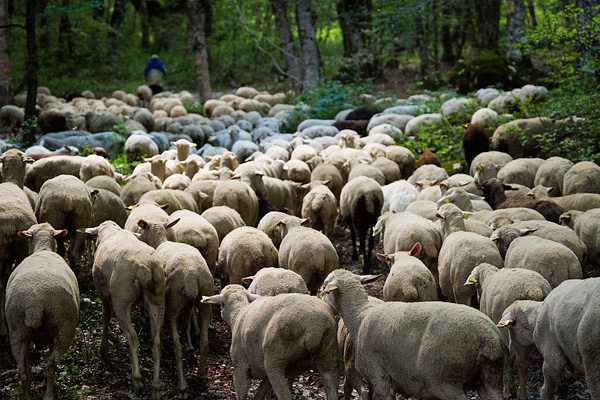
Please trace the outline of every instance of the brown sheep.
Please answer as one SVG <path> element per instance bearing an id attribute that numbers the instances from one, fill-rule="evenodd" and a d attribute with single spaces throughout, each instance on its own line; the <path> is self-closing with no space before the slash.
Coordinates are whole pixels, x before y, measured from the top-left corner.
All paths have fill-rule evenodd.
<path id="1" fill-rule="evenodd" d="M 465 158 L 468 168 L 470 168 L 471 163 L 478 154 L 489 151 L 489 134 L 483 124 L 473 123 L 468 125 L 468 126 L 464 133 L 462 141 L 463 149 L 465 154 Z"/>
<path id="2" fill-rule="evenodd" d="M 417 164 L 417 168 L 421 167 L 423 165 L 428 164 L 432 164 L 441 167 L 441 162 L 437 155 L 430 150 L 429 149 L 425 149 L 421 154 L 418 160 Z"/>
<path id="3" fill-rule="evenodd" d="M 347 129 L 352 130 L 356 132 L 361 136 L 365 136 L 369 120 L 346 120 L 342 121 L 338 121 L 331 125 L 341 131 Z"/>
<path id="4" fill-rule="evenodd" d="M 372 108 L 359 108 L 352 111 L 346 116 L 345 120 L 355 120 L 353 121 L 362 120 L 368 120 L 372 118 L 372 117 L 380 112 L 379 110 Z"/>
<path id="5" fill-rule="evenodd" d="M 494 210 L 519 207 L 524 208 L 529 208 L 539 212 L 547 220 L 558 224 L 560 215 L 564 213 L 564 209 L 551 201 L 523 198 L 510 198 L 505 195 L 504 190 L 512 190 L 511 185 L 506 185 L 496 178 L 492 178 L 483 183 L 482 190 L 486 200 Z"/>

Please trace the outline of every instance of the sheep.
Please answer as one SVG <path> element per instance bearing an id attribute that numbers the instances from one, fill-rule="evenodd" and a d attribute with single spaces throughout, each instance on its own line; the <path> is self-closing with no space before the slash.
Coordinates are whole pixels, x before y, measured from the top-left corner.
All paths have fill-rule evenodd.
<path id="1" fill-rule="evenodd" d="M 79 310 L 79 291 L 76 277 L 62 257 L 54 253 L 56 243 L 54 238 L 67 234 L 66 230 L 55 230 L 48 223 L 32 225 L 28 230 L 19 232 L 20 236 L 29 238 L 30 256 L 24 259 L 11 274 L 6 290 L 6 318 L 10 335 L 11 346 L 13 355 L 17 361 L 24 398 L 31 399 L 31 374 L 28 357 L 31 345 L 35 344 L 37 350 L 47 343 L 51 349 L 47 359 L 46 392 L 43 399 L 54 399 L 55 370 L 58 359 L 67 352 L 75 336 Z M 4 324 L 4 318 L 0 323 Z"/>
<path id="2" fill-rule="evenodd" d="M 398 252 L 390 255 L 384 254 L 377 254 L 378 259 L 391 262 L 390 271 L 383 288 L 383 301 L 389 301 L 417 302 L 420 301 L 438 301 L 436 285 L 433 275 L 421 260 L 417 256 L 423 252 L 422 247 L 420 243 L 416 243 L 408 253 L 402 252 Z"/>
<path id="3" fill-rule="evenodd" d="M 528 193 L 529 196 L 535 198 L 551 201 L 557 204 L 565 210 L 575 210 L 584 212 L 594 208 L 600 208 L 600 194 L 592 193 L 577 193 L 575 194 L 557 197 L 547 197 L 548 195 L 547 189 L 540 185 L 535 187 L 532 192 Z M 543 188 L 544 195 L 540 196 L 539 188 Z"/>
<path id="4" fill-rule="evenodd" d="M 504 165 L 513 160 L 512 156 L 506 153 L 497 151 L 489 151 L 478 154 L 473 160 L 470 167 L 469 172 L 470 176 L 475 176 L 476 170 L 477 172 L 477 167 L 481 162 L 486 161 L 490 162 L 496 165 Z"/>
<path id="5" fill-rule="evenodd" d="M 104 158 L 96 155 L 88 155 L 83 161 L 79 173 L 80 179 L 84 182 L 96 176 L 101 175 L 106 175 L 114 178 L 114 170 L 110 163 Z"/>
<path id="6" fill-rule="evenodd" d="M 117 183 L 115 179 L 106 175 L 99 175 L 92 178 L 85 182 L 88 187 L 96 189 L 103 189 L 107 190 L 120 197 L 122 191 L 121 186 Z"/>
<path id="7" fill-rule="evenodd" d="M 167 189 L 178 190 L 184 191 L 191 183 L 191 179 L 187 176 L 183 174 L 173 174 L 164 180 L 163 185 L 163 189 Z"/>
<path id="8" fill-rule="evenodd" d="M 285 293 L 293 293 L 310 294 L 304 280 L 300 275 L 293 271 L 285 269 L 268 267 L 260 269 L 254 276 L 242 278 L 245 284 L 249 283 L 248 290 L 249 293 L 261 296 L 274 296 Z"/>
<path id="9" fill-rule="evenodd" d="M 380 113 L 380 111 L 374 108 L 358 108 L 351 111 L 346 115 L 345 120 L 355 121 L 360 120 L 369 120 L 375 115 Z"/>
<path id="10" fill-rule="evenodd" d="M 491 139 L 493 151 L 503 151 L 509 154 L 514 158 L 535 156 L 538 152 L 538 142 L 534 139 L 535 135 L 542 134 L 554 126 L 554 122 L 550 118 L 542 117 L 536 117 L 534 118 L 514 120 L 500 126 L 495 131 Z M 525 145 L 523 139 L 528 139 Z"/>
<path id="11" fill-rule="evenodd" d="M 439 158 L 431 150 L 427 149 L 426 149 L 424 150 L 423 150 L 417 162 L 417 168 L 421 167 L 423 165 L 429 165 L 427 164 L 435 165 L 439 167 L 441 167 L 441 162 Z"/>
<path id="12" fill-rule="evenodd" d="M 202 212 L 201 216 L 205 218 L 217 231 L 219 239 L 219 242 L 222 242 L 223 238 L 230 232 L 237 228 L 244 226 L 245 224 L 238 211 L 227 206 L 214 206 Z"/>
<path id="13" fill-rule="evenodd" d="M 25 112 L 24 114 L 24 109 L 13 105 L 5 105 L 0 108 L 0 122 L 3 127 L 8 127 L 8 131 L 16 134 L 18 128 L 20 128 L 24 120 Z"/>
<path id="14" fill-rule="evenodd" d="M 128 339 L 132 365 L 132 384 L 138 397 L 143 387 L 138 358 L 139 341 L 135 329 L 131 322 L 130 310 L 139 299 L 143 300 L 150 317 L 154 369 L 152 385 L 152 399 L 160 399 L 160 386 L 161 334 L 165 310 L 165 276 L 160 259 L 154 249 L 137 239 L 131 232 L 121 229 L 113 221 L 107 221 L 95 228 L 86 228 L 85 233 L 97 236 L 97 247 L 92 270 L 92 276 L 102 302 L 103 310 L 102 320 L 103 326 L 100 354 L 106 357 L 108 353 L 108 329 L 113 309 L 120 327 Z"/>
<path id="15" fill-rule="evenodd" d="M 141 204 L 145 202 L 155 202 L 158 204 L 169 204 L 169 207 L 165 209 L 169 215 L 176 211 L 184 209 L 198 213 L 199 209 L 198 205 L 200 199 L 195 197 L 193 193 L 172 189 L 157 189 L 144 193 L 137 203 Z"/>
<path id="16" fill-rule="evenodd" d="M 410 183 L 414 184 L 418 181 L 426 179 L 432 181 L 437 181 L 435 180 L 443 181 L 449 177 L 448 173 L 442 168 L 432 164 L 426 164 L 416 169 L 412 175 L 407 179 Z"/>
<path id="17" fill-rule="evenodd" d="M 336 198 L 333 193 L 326 184 L 321 184 L 313 187 L 307 195 L 303 199 L 301 212 L 302 218 L 306 218 L 310 219 L 310 226 L 315 229 L 323 232 L 326 236 L 330 236 L 333 232 L 336 224 L 337 216 Z"/>
<path id="18" fill-rule="evenodd" d="M 519 158 L 507 163 L 498 171 L 497 178 L 507 184 L 520 184 L 529 187 L 533 187 L 536 174 L 540 166 L 545 161 L 539 158 Z"/>
<path id="19" fill-rule="evenodd" d="M 131 211 L 125 223 L 124 229 L 136 233 L 140 233 L 140 227 L 138 223 L 141 218 L 147 221 L 165 223 L 169 221 L 169 216 L 165 210 L 169 208 L 169 204 L 160 205 L 152 201 L 148 201 L 126 208 Z M 168 232 L 168 240 L 175 241 L 175 234 L 170 230 Z"/>
<path id="20" fill-rule="evenodd" d="M 69 231 L 68 238 L 69 242 L 68 257 L 71 268 L 75 269 L 79 260 L 79 251 L 84 239 L 83 234 L 77 234 L 77 229 L 92 227 L 92 203 L 91 190 L 82 181 L 72 175 L 60 175 L 45 182 L 42 186 L 35 212 L 36 217 L 39 222 L 49 222 L 54 228 L 63 228 Z M 61 257 L 65 255 L 64 239 L 58 241 L 58 252 Z"/>
<path id="21" fill-rule="evenodd" d="M 501 321 L 507 307 L 519 300 L 543 301 L 552 289 L 546 279 L 537 272 L 515 268 L 507 268 L 499 269 L 487 263 L 482 263 L 474 268 L 464 285 L 472 285 L 476 287 L 481 311 L 494 321 Z M 516 359 L 520 374 L 520 382 L 518 394 L 519 399 L 524 400 L 528 399 L 526 390 L 528 373 L 528 358 L 523 359 L 518 357 Z M 510 348 L 509 332 L 501 331 L 506 346 Z"/>
<path id="22" fill-rule="evenodd" d="M 548 187 L 553 187 L 557 190 L 551 192 L 550 196 L 555 197 L 561 196 L 563 192 L 563 188 L 564 176 L 570 168 L 574 165 L 571 161 L 561 157 L 551 157 L 544 161 L 539 167 L 536 173 L 533 184 L 534 186 L 541 185 Z"/>
<path id="23" fill-rule="evenodd" d="M 437 268 L 439 251 L 442 244 L 442 234 L 438 226 L 430 220 L 424 218 L 410 212 L 403 212 L 397 213 L 387 212 L 381 216 L 373 229 L 373 235 L 382 235 L 383 245 L 383 249 L 386 254 L 390 254 L 402 251 L 410 251 L 417 242 L 421 244 L 423 253 L 422 260 L 432 273 L 437 282 L 438 276 L 438 272 Z"/>
<path id="24" fill-rule="evenodd" d="M 417 199 L 418 195 L 418 192 L 416 188 L 405 180 L 400 180 L 381 187 L 384 197 L 384 203 L 382 207 L 382 213 L 388 211 L 403 212 L 410 203 Z"/>
<path id="25" fill-rule="evenodd" d="M 408 179 L 413 172 L 415 167 L 415 158 L 411 151 L 404 147 L 400 146 L 392 145 L 394 146 L 387 146 L 386 158 L 387 158 L 397 163 L 400 169 L 401 175 L 401 179 Z"/>
<path id="26" fill-rule="evenodd" d="M 226 181 L 216 187 L 213 196 L 213 206 L 227 206 L 239 212 L 244 222 L 249 226 L 256 226 L 258 219 L 258 200 L 257 196 L 250 186 L 247 183 L 233 180 Z"/>
<path id="27" fill-rule="evenodd" d="M 203 217 L 189 210 L 180 210 L 170 214 L 170 220 L 180 219 L 178 223 L 171 228 L 176 242 L 183 243 L 190 245 L 197 249 L 205 260 L 212 275 L 214 275 L 216 270 L 216 266 L 219 244 L 219 237 L 217 231 L 214 226 Z"/>
<path id="28" fill-rule="evenodd" d="M 298 160 L 291 160 L 286 163 L 288 168 L 287 171 L 287 179 L 304 184 L 309 183 L 311 178 L 311 172 L 309 167 L 304 161 Z"/>
<path id="29" fill-rule="evenodd" d="M 337 121 L 331 125 L 336 128 L 340 131 L 340 132 L 344 130 L 351 130 L 357 133 L 358 135 L 363 136 L 367 134 L 367 128 L 369 124 L 369 120 L 344 120 L 342 121 Z"/>
<path id="30" fill-rule="evenodd" d="M 93 197 L 92 214 L 92 221 L 91 226 L 98 226 L 103 222 L 109 220 L 115 221 L 122 229 L 125 225 L 126 221 L 128 217 L 128 213 L 125 205 L 120 197 L 109 191 L 104 189 L 94 189 L 91 193 Z"/>
<path id="31" fill-rule="evenodd" d="M 232 331 L 232 342 L 230 352 L 234 367 L 234 382 L 237 399 L 243 399 L 247 397 L 249 371 L 256 377 L 263 379 L 255 398 L 261 398 L 272 389 L 279 400 L 292 400 L 288 379 L 292 379 L 305 369 L 298 367 L 305 365 L 316 366 L 320 374 L 328 400 L 337 400 L 339 368 L 340 361 L 335 335 L 337 327 L 333 314 L 327 305 L 315 298 L 304 294 L 293 293 L 262 297 L 248 293 L 241 285 L 228 285 L 219 294 L 203 300 L 204 303 L 222 305 L 221 315 Z"/>
<path id="32" fill-rule="evenodd" d="M 125 153 L 128 161 L 135 161 L 153 157 L 159 154 L 159 148 L 150 135 L 139 132 L 140 133 L 132 133 L 127 139 L 125 143 Z"/>
<path id="33" fill-rule="evenodd" d="M 336 199 L 336 203 L 340 203 L 339 202 L 341 191 L 345 183 L 338 169 L 334 166 L 328 163 L 324 163 L 317 166 L 312 170 L 311 175 L 311 181 L 325 181 L 330 180 L 331 182 L 328 186 L 333 193 Z"/>
<path id="34" fill-rule="evenodd" d="M 59 175 L 64 174 L 72 175 L 78 177 L 80 172 L 81 166 L 84 160 L 84 157 L 76 156 L 56 156 L 35 161 L 27 171 L 25 178 L 25 185 L 37 192 L 39 192 L 44 182 Z"/>
<path id="35" fill-rule="evenodd" d="M 352 180 L 357 177 L 367 177 L 373 180 L 381 186 L 385 185 L 385 176 L 381 170 L 374 166 L 354 160 L 351 160 L 348 165 L 352 166 L 348 175 L 348 182 Z"/>
<path id="36" fill-rule="evenodd" d="M 131 206 L 138 203 L 142 196 L 147 192 L 158 189 L 162 189 L 162 183 L 156 176 L 149 172 L 144 172 L 125 178 L 130 182 L 124 186 L 121 192 L 121 198 L 126 206 Z"/>
<path id="37" fill-rule="evenodd" d="M 573 220 L 573 229 L 585 244 L 588 250 L 588 264 L 596 266 L 600 265 L 600 237 L 599 233 L 600 221 L 600 209 L 592 209 L 580 215 L 576 218 L 571 218 Z M 569 214 L 574 214 L 570 210 Z"/>
<path id="38" fill-rule="evenodd" d="M 302 220 L 295 217 L 287 217 L 277 222 L 282 231 L 282 240 L 279 248 L 278 261 L 281 268 L 289 269 L 301 275 L 305 282 L 311 294 L 315 294 L 326 276 L 332 271 L 339 267 L 339 257 L 334 247 L 329 238 L 314 229 L 303 226 L 309 220 Z"/>
<path id="39" fill-rule="evenodd" d="M 251 227 L 240 227 L 227 234 L 219 246 L 216 275 L 221 281 L 223 287 L 231 283 L 238 284 L 242 284 L 242 278 L 248 276 L 252 275 L 262 268 L 278 266 L 278 254 L 277 250 L 267 235 L 258 229 Z"/>
<path id="40" fill-rule="evenodd" d="M 498 330 L 488 317 L 479 311 L 465 306 L 438 302 L 422 302 L 414 303 L 392 302 L 375 305 L 369 304 L 367 293 L 361 284 L 377 280 L 379 276 L 357 276 L 348 271 L 340 269 L 331 273 L 324 282 L 321 296 L 343 319 L 355 347 L 355 368 L 372 386 L 375 397 L 391 399 L 399 389 L 403 395 L 425 398 L 456 399 L 466 398 L 465 389 L 476 389 L 482 399 L 501 399 L 504 364 L 504 352 L 502 338 Z"/>
<path id="41" fill-rule="evenodd" d="M 384 175 L 385 179 L 385 184 L 389 184 L 393 182 L 398 181 L 401 177 L 400 169 L 396 163 L 386 158 L 382 157 L 378 157 L 371 165 L 381 170 Z"/>
<path id="42" fill-rule="evenodd" d="M 404 211 L 413 213 L 427 219 L 435 222 L 438 218 L 434 215 L 437 213 L 437 207 L 436 202 L 429 200 L 420 200 L 416 199 L 418 200 L 412 202 L 406 207 Z"/>
<path id="43" fill-rule="evenodd" d="M 483 126 L 488 126 L 492 124 L 494 119 L 498 117 L 498 113 L 490 108 L 481 108 L 474 113 L 471 118 L 471 124 L 479 124 Z M 489 149 L 489 135 L 485 135 L 488 136 L 488 147 Z"/>
<path id="44" fill-rule="evenodd" d="M 567 279 L 581 279 L 583 276 L 582 267 L 576 255 L 569 248 L 562 244 L 551 240 L 530 235 L 515 239 L 508 248 L 505 258 L 505 266 L 508 268 L 520 268 L 532 270 L 541 274 L 550 284 L 554 288 Z"/>
<path id="45" fill-rule="evenodd" d="M 363 271 L 368 271 L 370 266 L 370 261 L 374 240 L 373 236 L 369 235 L 368 249 L 365 243 L 369 229 L 373 232 L 373 228 L 381 214 L 381 210 L 384 200 L 383 193 L 379 184 L 375 181 L 367 177 L 358 177 L 349 181 L 342 190 L 340 201 L 340 216 L 350 228 L 351 238 L 353 248 L 352 259 L 358 261 L 358 254 L 356 246 L 356 236 L 358 233 L 359 241 L 359 245 L 363 258 Z"/>
<path id="46" fill-rule="evenodd" d="M 471 271 L 478 265 L 485 262 L 500 268 L 504 267 L 504 262 L 497 247 L 490 238 L 483 237 L 475 233 L 457 230 L 463 227 L 446 227 L 458 218 L 462 222 L 462 215 L 456 218 L 456 210 L 460 213 L 455 206 L 445 205 L 438 212 L 439 216 L 443 218 L 444 232 L 451 232 L 445 239 L 439 252 L 438 266 L 439 276 L 439 283 L 441 291 L 449 300 L 460 304 L 475 305 L 473 298 L 476 293 L 472 288 L 464 285 Z"/>
<path id="47" fill-rule="evenodd" d="M 467 127 L 463 135 L 462 144 L 465 155 L 465 159 L 467 164 L 467 168 L 470 168 L 472 161 L 478 154 L 489 151 L 489 135 L 484 125 L 480 123 L 470 123 Z"/>
<path id="48" fill-rule="evenodd" d="M 566 227 L 560 226 L 548 221 L 518 221 L 497 229 L 491 238 L 496 242 L 501 254 L 504 258 L 509 247 L 513 240 L 520 236 L 524 236 L 528 234 L 557 242 L 562 244 L 569 248 L 575 254 L 582 265 L 584 265 L 587 258 L 588 250 L 585 244 L 574 231 Z"/>
<path id="49" fill-rule="evenodd" d="M 566 211 L 556 204 L 550 201 L 533 199 L 519 198 L 508 198 L 504 192 L 504 190 L 511 190 L 511 187 L 501 182 L 496 178 L 492 178 L 483 183 L 482 189 L 484 193 L 485 198 L 493 209 L 501 209 L 517 207 L 524 207 L 533 209 L 541 214 L 549 221 L 559 223 L 559 216 Z"/>
<path id="50" fill-rule="evenodd" d="M 590 161 L 581 161 L 568 170 L 565 174 L 563 180 L 563 190 L 560 191 L 565 195 L 568 195 L 578 193 L 595 193 L 600 194 L 600 166 Z"/>

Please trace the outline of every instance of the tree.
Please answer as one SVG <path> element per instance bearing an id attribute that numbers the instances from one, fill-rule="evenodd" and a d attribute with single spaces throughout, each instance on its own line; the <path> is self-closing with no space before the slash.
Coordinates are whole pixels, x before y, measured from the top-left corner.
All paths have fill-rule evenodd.
<path id="1" fill-rule="evenodd" d="M 506 5 L 506 40 L 508 47 L 507 58 L 518 64 L 529 60 L 524 60 L 524 57 L 518 47 L 526 42 L 526 31 L 525 22 L 526 14 L 525 5 L 523 0 L 507 0 Z"/>
<path id="2" fill-rule="evenodd" d="M 372 20 L 371 15 L 373 8 L 371 0 L 338 0 L 336 4 L 338 19 L 343 38 L 344 57 L 349 57 L 367 49 L 367 35 L 365 31 L 370 28 Z"/>
<path id="3" fill-rule="evenodd" d="M 124 19 L 125 13 L 125 0 L 115 0 L 115 2 L 112 17 L 111 15 L 110 25 L 112 29 L 109 32 L 109 40 L 111 48 L 108 54 L 111 54 L 110 61 L 111 65 L 116 68 L 118 63 L 119 35 L 120 27 Z"/>
<path id="4" fill-rule="evenodd" d="M 201 102 L 205 102 L 212 97 L 212 93 L 210 81 L 210 75 L 208 58 L 206 46 L 205 33 L 203 26 L 199 8 L 197 0 L 186 0 L 187 11 L 188 15 L 188 28 L 189 34 L 192 40 L 192 48 L 195 61 L 196 71 L 196 78 Z"/>
<path id="5" fill-rule="evenodd" d="M 476 17 L 478 29 L 477 32 L 475 45 L 480 49 L 485 49 L 494 52 L 498 51 L 498 46 L 500 22 L 500 16 L 501 0 L 473 0 L 476 12 Z"/>
<path id="6" fill-rule="evenodd" d="M 37 0 L 27 0 L 26 19 L 27 64 L 27 72 L 26 76 L 27 86 L 27 94 L 25 112 L 25 121 L 30 123 L 35 117 L 38 82 L 37 78 L 38 70 L 37 47 L 36 38 L 36 14 L 37 10 L 36 6 Z M 35 143 L 35 125 L 31 123 L 26 127 L 25 138 L 26 143 Z"/>
<path id="7" fill-rule="evenodd" d="M 316 30 L 313 21 L 312 8 L 309 0 L 296 0 L 296 14 L 299 37 L 302 54 L 303 78 L 303 90 L 309 89 L 316 86 L 317 82 L 320 77 L 319 64 L 319 55 L 316 38 Z"/>
<path id="8" fill-rule="evenodd" d="M 275 18 L 275 22 L 280 40 L 280 44 L 286 61 L 289 73 L 297 79 L 292 79 L 296 93 L 301 93 L 302 89 L 302 78 L 303 74 L 301 60 L 294 42 L 287 15 L 287 8 L 283 0 L 270 0 Z"/>
<path id="9" fill-rule="evenodd" d="M 0 0 L 0 26 L 3 26 L 0 29 L 0 107 L 4 105 L 13 103 L 13 97 L 12 80 L 10 66 L 8 36 L 9 31 L 7 25 L 7 2 L 4 0 Z"/>
<path id="10" fill-rule="evenodd" d="M 149 47 L 149 20 L 148 9 L 146 0 L 132 0 L 132 3 L 136 11 L 140 16 L 141 28 L 141 49 L 146 51 Z"/>

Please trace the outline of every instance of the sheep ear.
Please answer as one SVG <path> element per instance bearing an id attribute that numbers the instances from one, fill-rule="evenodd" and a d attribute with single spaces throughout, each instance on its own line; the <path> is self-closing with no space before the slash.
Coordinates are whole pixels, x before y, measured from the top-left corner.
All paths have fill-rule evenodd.
<path id="1" fill-rule="evenodd" d="M 437 179 L 431 183 L 433 184 L 431 185 L 435 185 L 439 183 L 440 181 L 439 177 L 438 179 Z"/>
<path id="2" fill-rule="evenodd" d="M 408 253 L 409 255 L 415 257 L 422 252 L 423 248 L 420 242 L 417 242 Z"/>
<path id="3" fill-rule="evenodd" d="M 336 285 L 332 284 L 327 284 L 324 289 L 323 289 L 319 295 L 321 298 L 325 295 L 330 293 L 339 289 Z"/>
<path id="4" fill-rule="evenodd" d="M 261 296 L 257 294 L 249 294 L 248 297 L 249 302 L 253 302 L 253 301 L 257 300 L 262 297 L 263 296 Z"/>
<path id="5" fill-rule="evenodd" d="M 422 182 L 420 181 L 416 181 L 414 184 L 415 187 L 418 187 L 422 186 Z"/>
<path id="6" fill-rule="evenodd" d="M 239 174 L 235 174 L 231 176 L 230 179 L 233 180 L 239 180 L 241 179 L 241 175 Z"/>
<path id="7" fill-rule="evenodd" d="M 96 228 L 87 228 L 83 229 L 83 232 L 88 235 L 97 236 L 98 234 L 98 227 L 94 227 Z"/>
<path id="8" fill-rule="evenodd" d="M 483 171 L 483 167 L 480 165 L 476 165 L 476 169 L 480 171 Z"/>
<path id="9" fill-rule="evenodd" d="M 497 327 L 502 328 L 504 327 L 509 328 L 514 326 L 516 320 L 516 316 L 513 312 L 509 312 L 501 318 L 501 319 L 497 325 Z"/>
<path id="10" fill-rule="evenodd" d="M 444 217 L 438 212 L 436 212 L 435 216 L 438 218 L 443 219 Z"/>
<path id="11" fill-rule="evenodd" d="M 524 228 L 526 229 L 521 229 L 519 230 L 520 236 L 525 236 L 530 234 L 538 230 L 535 228 Z"/>
<path id="12" fill-rule="evenodd" d="M 304 226 L 309 225 L 311 221 L 310 218 L 303 218 L 305 219 L 301 219 L 301 226 Z"/>
<path id="13" fill-rule="evenodd" d="M 459 181 L 458 184 L 458 186 L 463 187 L 468 185 L 472 182 L 470 181 Z"/>
<path id="14" fill-rule="evenodd" d="M 527 196 L 530 198 L 535 198 L 535 193 L 532 191 L 531 191 L 527 193 Z"/>
<path id="15" fill-rule="evenodd" d="M 138 227 L 140 227 L 142 229 L 147 229 L 149 225 L 148 222 L 142 219 L 139 219 L 137 223 Z"/>
<path id="16" fill-rule="evenodd" d="M 165 222 L 164 225 L 165 229 L 171 228 L 173 226 L 177 224 L 180 220 L 180 218 L 178 218 L 171 222 Z"/>
<path id="17" fill-rule="evenodd" d="M 510 185 L 503 184 L 503 190 L 506 191 L 518 190 L 518 188 L 514 186 Z"/>
<path id="18" fill-rule="evenodd" d="M 329 186 L 330 185 L 332 181 L 331 179 L 328 179 L 324 181 L 323 180 L 323 184 L 327 186 Z"/>
<path id="19" fill-rule="evenodd" d="M 213 158 L 213 156 L 204 155 L 203 157 L 207 159 L 209 161 L 211 161 Z"/>
<path id="20" fill-rule="evenodd" d="M 191 142 L 190 147 L 195 147 L 198 145 L 196 143 L 192 143 Z"/>
<path id="21" fill-rule="evenodd" d="M 276 225 L 280 227 L 282 227 L 286 226 L 286 222 L 282 221 L 284 220 L 279 220 Z"/>
<path id="22" fill-rule="evenodd" d="M 32 158 L 28 156 L 24 156 L 22 161 L 25 163 L 31 163 L 35 162 L 35 159 Z"/>
<path id="23" fill-rule="evenodd" d="M 126 206 L 125 208 L 126 210 L 131 211 L 135 208 L 139 206 L 140 205 L 136 204 L 134 205 Z"/>
<path id="24" fill-rule="evenodd" d="M 205 193 L 200 191 L 199 193 L 198 191 L 198 197 L 199 195 L 200 199 L 203 199 L 209 197 L 209 195 Z"/>
<path id="25" fill-rule="evenodd" d="M 442 188 L 448 189 L 448 183 L 444 181 L 445 182 L 441 182 L 439 186 Z"/>
<path id="26" fill-rule="evenodd" d="M 571 219 L 571 217 L 568 213 L 564 213 L 560 215 L 559 220 L 563 220 L 567 221 Z"/>
<path id="27" fill-rule="evenodd" d="M 95 196 L 99 194 L 99 190 L 97 189 L 91 189 L 90 191 L 90 195 L 93 196 Z"/>
<path id="28" fill-rule="evenodd" d="M 548 193 L 552 192 L 554 189 L 554 187 L 548 187 L 546 188 L 547 192 Z"/>
<path id="29" fill-rule="evenodd" d="M 282 168 L 284 171 L 288 171 L 289 170 L 289 166 L 286 164 L 284 164 Z"/>
<path id="30" fill-rule="evenodd" d="M 464 286 L 468 286 L 473 285 L 477 286 L 478 284 L 478 277 L 476 273 L 471 273 L 468 278 L 466 282 L 465 281 Z"/>
<path id="31" fill-rule="evenodd" d="M 123 179 L 124 181 L 128 181 L 132 179 L 133 179 L 134 176 L 132 175 L 128 176 L 125 176 Z"/>
<path id="32" fill-rule="evenodd" d="M 250 276 L 242 278 L 242 282 L 246 285 L 250 285 L 255 278 L 255 276 Z"/>
<path id="33" fill-rule="evenodd" d="M 494 164 L 494 166 L 498 172 L 502 167 L 503 169 L 504 165 L 502 164 Z"/>
<path id="34" fill-rule="evenodd" d="M 176 146 L 177 145 L 174 141 L 170 141 L 170 145 Z"/>
<path id="35" fill-rule="evenodd" d="M 208 304 L 223 304 L 225 300 L 224 296 L 221 294 L 217 294 L 219 295 L 207 296 L 202 296 L 202 298 L 201 303 Z"/>
<path id="36" fill-rule="evenodd" d="M 65 229 L 61 230 L 54 230 L 54 237 L 62 237 L 66 235 L 67 235 L 68 231 Z"/>
<path id="37" fill-rule="evenodd" d="M 470 212 L 464 212 L 463 210 L 463 216 L 465 220 L 468 219 L 471 214 Z"/>
<path id="38" fill-rule="evenodd" d="M 256 176 L 260 176 L 263 177 L 265 175 L 263 171 L 258 170 L 254 172 L 255 177 Z"/>
<path id="39" fill-rule="evenodd" d="M 379 275 L 363 275 L 359 276 L 360 278 L 360 282 L 363 284 L 367 284 L 375 282 L 380 279 L 381 279 L 383 275 L 381 274 L 377 274 Z"/>
<path id="40" fill-rule="evenodd" d="M 390 261 L 390 255 L 381 253 L 377 253 L 376 255 L 379 260 L 384 261 Z"/>
<path id="41" fill-rule="evenodd" d="M 468 193 L 469 198 L 472 200 L 484 200 L 484 198 L 475 194 L 471 193 Z"/>
<path id="42" fill-rule="evenodd" d="M 19 231 L 18 234 L 21 237 L 25 237 L 30 238 L 32 237 L 32 233 L 28 230 L 26 231 Z"/>
<path id="43" fill-rule="evenodd" d="M 166 203 L 168 204 L 160 205 L 156 205 L 160 208 L 164 210 L 166 210 L 170 207 L 170 203 Z"/>

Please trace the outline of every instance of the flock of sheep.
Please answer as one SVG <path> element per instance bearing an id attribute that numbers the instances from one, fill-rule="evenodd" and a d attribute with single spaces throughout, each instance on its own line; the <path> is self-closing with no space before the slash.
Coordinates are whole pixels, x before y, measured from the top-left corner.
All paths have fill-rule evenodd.
<path id="1" fill-rule="evenodd" d="M 203 379 L 210 338 L 208 332 L 212 304 L 217 304 L 232 333 L 231 354 L 237 399 L 245 399 L 250 377 L 263 379 L 253 398 L 291 400 L 291 379 L 311 368 L 318 371 L 328 400 L 337 399 L 340 375 L 344 375 L 344 397 L 395 399 L 395 395 L 451 400 L 466 399 L 466 390 L 476 390 L 482 400 L 507 398 L 511 389 L 503 383 L 506 363 L 520 367 L 519 400 L 527 399 L 527 365 L 535 348 L 544 357 L 542 400 L 554 399 L 554 392 L 569 371 L 584 373 L 592 399 L 600 399 L 600 278 L 584 278 L 585 266 L 600 267 L 600 166 L 590 162 L 575 163 L 559 157 L 540 159 L 534 137 L 559 123 L 577 123 L 577 119 L 560 121 L 538 118 L 511 121 L 506 111 L 524 101 L 544 101 L 546 89 L 529 85 L 505 94 L 488 88 L 476 92 L 476 99 L 450 98 L 434 114 L 422 102 L 428 95 L 416 95 L 380 112 L 374 109 L 345 110 L 330 120 L 305 120 L 292 133 L 281 133 L 292 106 L 281 103 L 285 95 L 270 95 L 247 87 L 204 104 L 205 116 L 186 112 L 182 101 L 194 101 L 188 92 L 150 97 L 141 86 L 137 96 L 117 91 L 111 98 L 95 99 L 93 93 L 61 100 L 42 89 L 38 96 L 40 141 L 32 148 L 5 150 L 1 156 L 3 182 L 0 186 L 0 341 L 9 338 L 26 399 L 31 399 L 30 349 L 48 346 L 46 399 L 53 399 L 56 363 L 73 342 L 79 311 L 78 276 L 84 248 L 93 264 L 92 277 L 103 306 L 100 354 L 109 354 L 108 330 L 113 312 L 130 346 L 133 390 L 139 395 L 144 389 L 138 360 L 139 342 L 130 314 L 135 304 L 144 303 L 150 321 L 153 360 L 152 399 L 161 398 L 160 370 L 163 324 L 172 338 L 181 395 L 187 394 L 182 351 L 192 349 L 192 332 L 199 336 L 197 377 Z M 463 123 L 467 115 L 471 120 L 462 140 L 469 173 L 449 176 L 434 153 L 426 150 L 418 159 L 394 140 L 405 135 L 417 138 L 425 125 Z M 329 237 L 338 222 L 349 227 L 355 261 L 361 259 L 365 276 L 339 268 L 339 257 Z M 381 299 L 369 297 L 363 285 L 378 280 L 382 275 L 369 275 L 376 236 L 384 251 L 376 257 L 391 264 Z M 102 155 L 117 154 L 123 149 L 129 160 L 142 160 L 128 177 L 121 176 Z M 18 106 L 4 106 L 0 114 L 18 125 Z M 120 122 L 133 132 L 125 139 L 109 131 Z M 489 135 L 486 128 L 499 116 L 508 120 Z M 88 147 L 101 155 L 74 156 L 77 147 Z M 223 290 L 214 296 L 215 278 Z M 530 135 L 525 145 L 518 136 Z"/>

